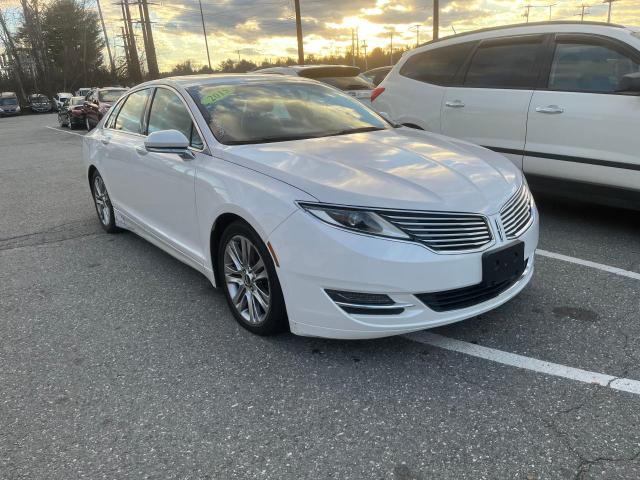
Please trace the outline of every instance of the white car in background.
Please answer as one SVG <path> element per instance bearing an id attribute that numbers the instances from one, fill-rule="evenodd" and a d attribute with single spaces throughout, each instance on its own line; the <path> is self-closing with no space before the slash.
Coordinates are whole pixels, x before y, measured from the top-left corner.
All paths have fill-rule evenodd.
<path id="1" fill-rule="evenodd" d="M 66 101 L 72 98 L 74 96 L 70 93 L 62 92 L 58 92 L 60 93 L 56 93 L 53 97 L 53 100 L 56 112 L 57 111 L 59 111 L 63 105 L 65 101 Z"/>
<path id="2" fill-rule="evenodd" d="M 308 65 L 302 66 L 292 65 L 294 66 L 272 67 L 257 70 L 253 73 L 262 73 L 286 75 L 290 75 L 314 79 L 335 87 L 354 97 L 366 105 L 371 106 L 371 96 L 374 85 L 370 80 L 361 76 L 360 69 L 354 66 L 336 65 Z"/>
<path id="3" fill-rule="evenodd" d="M 374 108 L 402 124 L 467 140 L 505 155 L 524 171 L 532 185 L 628 207 L 640 205 L 640 32 L 630 28 L 600 23 L 549 22 L 491 29 L 444 38 L 411 51 L 403 57 L 372 95 Z"/>
<path id="4" fill-rule="evenodd" d="M 223 291 L 238 323 L 256 334 L 270 334 L 289 328 L 294 334 L 339 338 L 371 338 L 424 329 L 466 319 L 495 308 L 518 294 L 532 278 L 538 234 L 538 214 L 521 172 L 503 156 L 463 141 L 392 125 L 353 98 L 317 81 L 274 75 L 210 75 L 158 80 L 137 86 L 119 99 L 93 131 L 83 137 L 83 156 L 98 215 L 104 230 L 130 229 L 202 273 Z"/>

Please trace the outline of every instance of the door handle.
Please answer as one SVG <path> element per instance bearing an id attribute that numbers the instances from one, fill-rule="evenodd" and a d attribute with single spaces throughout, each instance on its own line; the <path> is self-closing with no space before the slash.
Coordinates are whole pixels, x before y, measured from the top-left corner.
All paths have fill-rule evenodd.
<path id="1" fill-rule="evenodd" d="M 139 146 L 135 148 L 136 152 L 140 155 L 147 155 L 148 153 L 148 152 L 145 147 Z"/>
<path id="2" fill-rule="evenodd" d="M 461 108 L 465 107 L 465 105 L 462 101 L 458 100 L 454 100 L 456 101 L 449 101 L 445 102 L 445 106 L 447 107 L 454 108 Z"/>
<path id="3" fill-rule="evenodd" d="M 104 145 L 108 145 L 110 142 L 111 141 L 111 137 L 103 136 L 100 140 Z"/>
<path id="4" fill-rule="evenodd" d="M 556 105 L 548 105 L 550 106 L 542 107 L 536 107 L 535 111 L 539 113 L 550 114 L 560 114 L 564 113 L 564 109 Z"/>

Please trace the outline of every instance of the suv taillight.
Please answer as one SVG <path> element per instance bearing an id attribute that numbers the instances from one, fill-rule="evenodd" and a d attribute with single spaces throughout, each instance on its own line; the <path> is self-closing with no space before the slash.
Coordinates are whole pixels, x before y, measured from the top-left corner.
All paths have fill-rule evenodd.
<path id="1" fill-rule="evenodd" d="M 385 88 L 381 87 L 377 87 L 372 91 L 370 99 L 372 103 L 379 95 L 381 95 L 385 90 Z"/>

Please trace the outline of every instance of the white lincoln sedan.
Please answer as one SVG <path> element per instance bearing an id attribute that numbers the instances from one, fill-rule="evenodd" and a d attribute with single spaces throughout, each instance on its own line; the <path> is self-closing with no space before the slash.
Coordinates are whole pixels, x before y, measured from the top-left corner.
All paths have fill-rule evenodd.
<path id="1" fill-rule="evenodd" d="M 98 216 L 106 232 L 129 229 L 196 269 L 223 290 L 234 315 L 242 326 L 259 335 L 290 329 L 294 334 L 338 338 L 374 338 L 429 328 L 466 319 L 495 308 L 518 294 L 532 278 L 538 234 L 538 213 L 521 172 L 505 157 L 464 141 L 393 125 L 348 95 L 311 79 L 267 75 L 218 75 L 164 79 L 140 85 L 121 98 L 92 132 L 84 137 L 83 154 Z"/>

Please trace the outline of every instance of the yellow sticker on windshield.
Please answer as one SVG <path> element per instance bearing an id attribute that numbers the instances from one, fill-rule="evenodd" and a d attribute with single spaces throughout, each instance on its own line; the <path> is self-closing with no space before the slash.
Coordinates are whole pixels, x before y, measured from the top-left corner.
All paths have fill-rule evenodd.
<path id="1" fill-rule="evenodd" d="M 225 98 L 234 93 L 235 89 L 234 87 L 218 87 L 216 88 L 211 88 L 203 90 L 201 98 L 201 104 L 205 106 L 211 105 Z"/>

